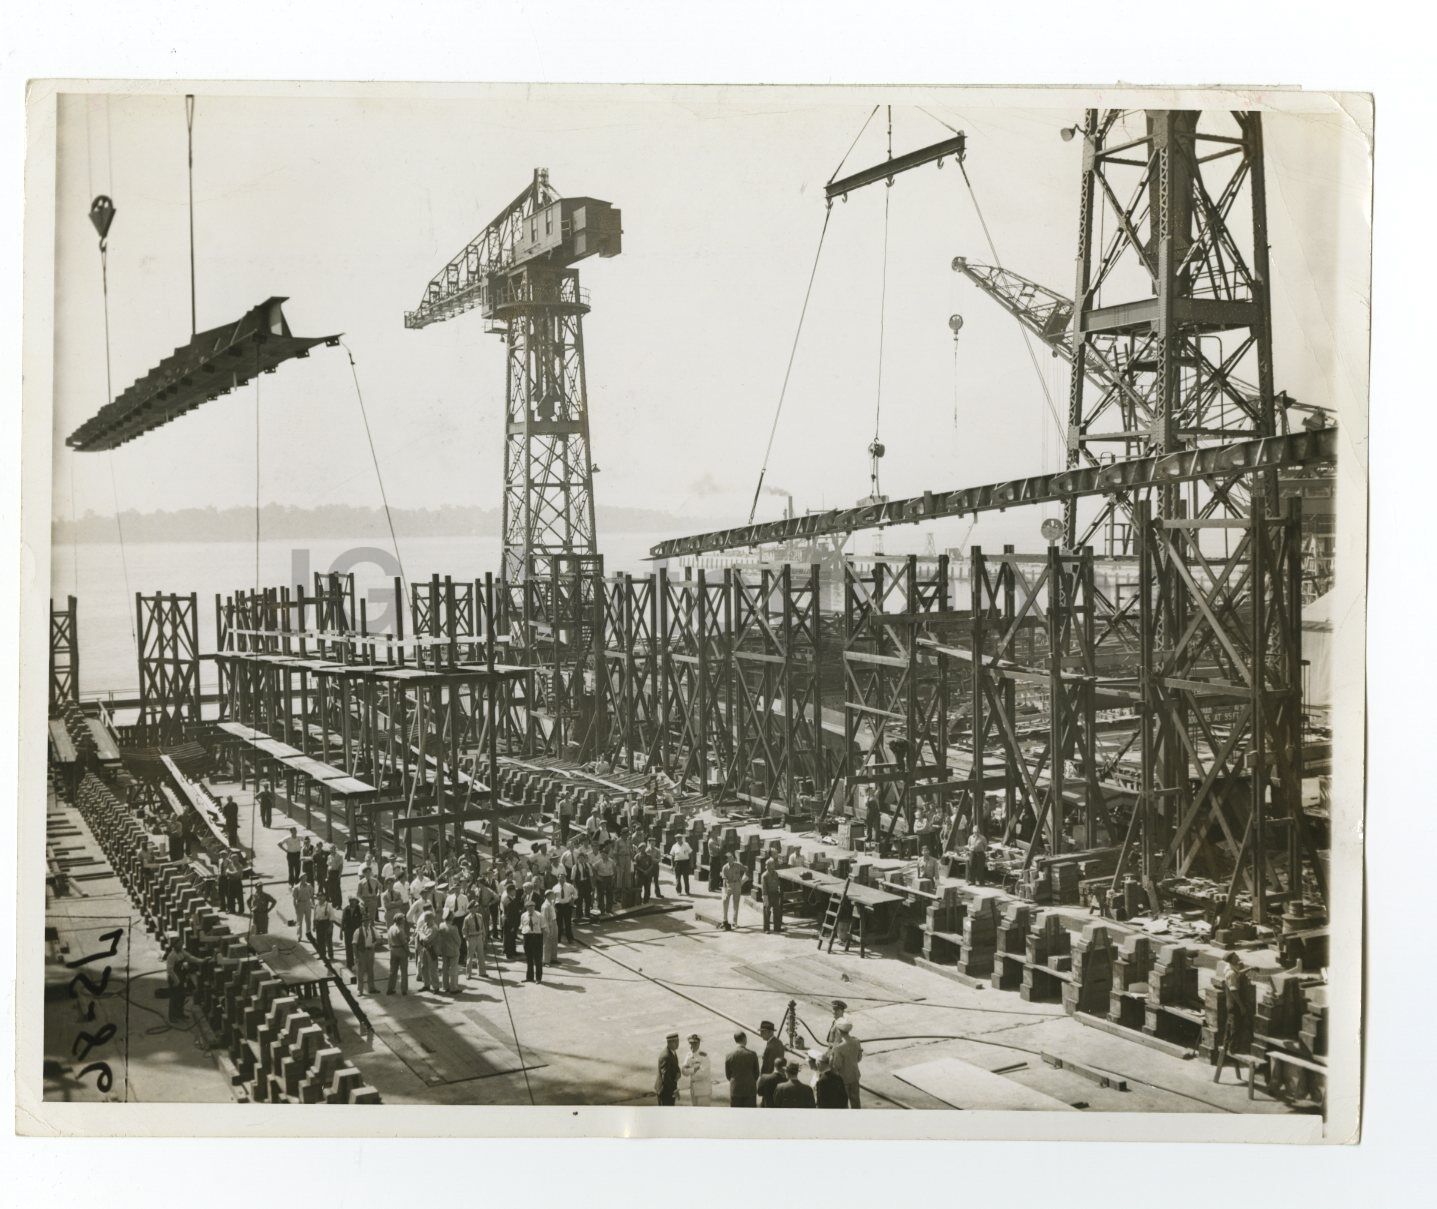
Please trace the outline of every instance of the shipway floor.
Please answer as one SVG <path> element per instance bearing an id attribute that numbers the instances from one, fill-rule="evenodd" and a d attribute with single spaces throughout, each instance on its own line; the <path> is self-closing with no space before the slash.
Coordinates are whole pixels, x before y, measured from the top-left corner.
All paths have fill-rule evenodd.
<path id="1" fill-rule="evenodd" d="M 781 1021 L 791 999 L 796 1002 L 801 1048 L 816 1045 L 827 1034 L 830 999 L 845 999 L 865 1052 L 862 1067 L 864 1109 L 945 1108 L 950 1105 L 901 1077 L 904 1070 L 953 1059 L 1013 1081 L 1039 1096 L 1097 1111 L 1287 1112 L 1286 1106 L 1260 1093 L 1252 1100 L 1231 1074 L 1214 1086 L 1211 1067 L 1086 1027 L 1053 1004 L 1025 1003 L 1016 993 L 964 986 L 884 952 L 820 953 L 810 928 L 779 935 L 763 934 L 757 910 L 746 902 L 741 928 L 727 933 L 684 909 L 577 925 L 577 945 L 561 945 L 559 964 L 546 968 L 542 984 L 523 981 L 524 960 L 492 962 L 488 978 L 461 978 L 458 994 L 419 993 L 411 971 L 409 996 L 386 995 L 387 953 L 375 962 L 379 993 L 358 999 L 376 1031 L 364 1039 L 341 996 L 334 996 L 342 1049 L 388 1104 L 652 1105 L 656 1062 L 667 1032 L 698 1033 L 713 1065 L 715 1104 L 728 1100 L 722 1065 L 739 1027 L 756 1042 L 760 1020 Z M 169 1033 L 157 1053 L 131 1047 L 131 1085 L 152 1099 L 223 1099 L 229 1094 L 207 1057 Z M 252 793 L 231 783 L 216 784 L 240 804 L 240 829 L 281 906 L 271 917 L 272 932 L 295 936 L 279 843 L 292 821 L 277 809 L 269 830 L 253 820 Z M 1043 1061 L 1044 1053 L 1123 1075 L 1129 1090 L 1109 1088 Z M 663 872 L 665 906 L 698 903 L 710 909 L 717 896 L 704 889 L 677 900 L 667 870 Z M 973 1108 L 987 1107 L 977 1079 L 964 1095 Z M 345 893 L 353 891 L 359 867 L 349 860 L 343 874 Z M 128 911 L 121 893 L 109 909 Z M 148 969 L 163 965 L 156 951 Z"/>

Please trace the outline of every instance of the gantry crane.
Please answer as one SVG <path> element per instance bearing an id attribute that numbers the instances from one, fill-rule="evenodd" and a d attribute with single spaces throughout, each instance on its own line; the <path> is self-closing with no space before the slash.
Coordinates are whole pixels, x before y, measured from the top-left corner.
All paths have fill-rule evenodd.
<path id="1" fill-rule="evenodd" d="M 478 308 L 487 330 L 504 338 L 506 349 L 502 577 L 511 588 L 550 574 L 556 558 L 596 554 L 596 540 L 581 317 L 590 309 L 574 265 L 590 256 L 613 257 L 621 251 L 621 214 L 610 203 L 586 197 L 560 198 L 550 186 L 547 169 L 536 169 L 531 183 L 431 280 L 417 309 L 405 313 L 405 328 L 420 328 Z"/>

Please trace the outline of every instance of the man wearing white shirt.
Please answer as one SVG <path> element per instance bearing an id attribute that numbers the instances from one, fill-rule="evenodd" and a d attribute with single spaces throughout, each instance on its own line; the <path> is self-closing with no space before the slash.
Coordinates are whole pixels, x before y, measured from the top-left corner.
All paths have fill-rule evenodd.
<path id="1" fill-rule="evenodd" d="M 673 863 L 675 879 L 675 892 L 679 894 L 691 895 L 690 877 L 692 868 L 693 851 L 685 837 L 680 836 L 671 848 L 669 854 Z"/>
<path id="2" fill-rule="evenodd" d="M 531 903 L 522 912 L 520 923 L 526 960 L 526 982 L 543 982 L 544 947 L 544 923 L 542 911 Z"/>
<path id="3" fill-rule="evenodd" d="M 574 942 L 573 923 L 574 912 L 578 897 L 578 890 L 561 867 L 558 881 L 554 889 L 554 901 L 560 938 Z"/>

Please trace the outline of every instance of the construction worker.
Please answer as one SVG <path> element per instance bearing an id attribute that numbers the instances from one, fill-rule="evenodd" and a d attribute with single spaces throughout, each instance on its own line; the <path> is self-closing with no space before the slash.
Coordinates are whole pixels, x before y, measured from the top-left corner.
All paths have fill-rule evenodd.
<path id="1" fill-rule="evenodd" d="M 371 863 L 365 862 L 356 889 L 368 922 L 377 925 L 382 921 L 381 898 L 383 891 L 382 883 L 375 874 Z"/>
<path id="2" fill-rule="evenodd" d="M 296 827 L 291 826 L 287 837 L 279 842 L 277 846 L 285 853 L 289 884 L 292 886 L 301 880 L 301 863 L 303 843 L 298 836 Z"/>
<path id="3" fill-rule="evenodd" d="M 249 909 L 251 917 L 251 928 L 255 935 L 267 935 L 269 930 L 269 913 L 277 905 L 277 901 L 266 890 L 262 885 L 256 885 L 250 900 Z"/>
<path id="4" fill-rule="evenodd" d="M 391 922 L 386 935 L 389 959 L 389 972 L 386 993 L 391 994 L 395 993 L 397 983 L 400 993 L 408 995 L 408 966 L 409 948 L 407 919 L 402 915 L 398 915 Z"/>
<path id="5" fill-rule="evenodd" d="M 680 835 L 670 849 L 669 853 L 673 865 L 676 894 L 692 895 L 690 880 L 692 868 L 693 851 L 684 835 Z"/>
<path id="6" fill-rule="evenodd" d="M 334 906 L 323 893 L 320 893 L 314 907 L 313 926 L 313 941 L 317 952 L 330 962 L 334 960 L 333 937 L 335 928 L 339 917 Z M 309 886 L 309 882 L 303 882 L 302 885 Z"/>
<path id="7" fill-rule="evenodd" d="M 679 1035 L 676 1031 L 667 1035 L 664 1048 L 660 1051 L 654 1089 L 659 1106 L 672 1106 L 676 1104 L 680 1070 L 679 1060 L 677 1055 Z"/>
<path id="8" fill-rule="evenodd" d="M 301 880 L 291 886 L 292 907 L 294 911 L 296 935 L 301 939 L 312 937 L 315 900 L 315 891 L 311 883 Z"/>
<path id="9" fill-rule="evenodd" d="M 457 972 L 461 949 L 461 937 L 453 915 L 444 915 L 435 930 L 434 946 L 439 968 L 438 972 L 439 990 L 448 993 L 456 993 L 460 990 Z"/>
<path id="10" fill-rule="evenodd" d="M 1224 958 L 1225 969 L 1221 973 L 1222 1014 L 1220 1031 L 1214 1047 L 1215 1063 L 1214 1083 L 1218 1083 L 1229 1058 L 1238 1055 L 1246 1056 L 1252 1043 L 1251 983 L 1243 962 L 1236 952 L 1228 952 Z M 1241 1078 L 1241 1063 L 1235 1063 L 1238 1067 Z"/>
<path id="11" fill-rule="evenodd" d="M 656 888 L 656 876 L 658 864 L 647 843 L 641 843 L 633 859 L 633 871 L 637 886 L 640 901 L 646 903 L 650 901 L 652 889 Z"/>
<path id="12" fill-rule="evenodd" d="M 969 840 L 967 851 L 967 880 L 973 885 L 984 885 L 987 881 L 987 839 L 981 828 L 975 828 Z"/>
<path id="13" fill-rule="evenodd" d="M 478 977 L 487 977 L 486 954 L 488 931 L 487 912 L 481 908 L 481 901 L 477 896 L 470 900 L 468 910 L 463 919 L 462 933 L 466 957 L 466 977 L 474 977 L 477 964 Z"/>
<path id="14" fill-rule="evenodd" d="M 379 941 L 373 923 L 367 918 L 363 918 L 356 928 L 353 937 L 353 950 L 355 961 L 358 994 L 375 993 L 374 974 L 374 960 Z"/>
<path id="15" fill-rule="evenodd" d="M 233 797 L 228 795 L 223 804 L 222 809 L 227 844 L 232 847 L 239 847 L 238 828 L 238 806 Z"/>
<path id="16" fill-rule="evenodd" d="M 770 857 L 765 863 L 760 885 L 763 903 L 763 929 L 766 933 L 771 930 L 776 933 L 783 933 L 783 903 L 784 883 L 778 872 L 778 863 L 774 857 Z"/>
<path id="17" fill-rule="evenodd" d="M 269 783 L 265 782 L 256 798 L 261 823 L 267 830 L 272 824 L 272 814 L 275 798 L 273 791 Z"/>
<path id="18" fill-rule="evenodd" d="M 544 948 L 544 920 L 542 911 L 535 901 L 531 900 L 521 913 L 521 926 L 526 964 L 526 982 L 543 983 Z"/>
<path id="19" fill-rule="evenodd" d="M 728 858 L 721 871 L 723 887 L 723 929 L 731 931 L 738 925 L 744 882 L 747 876 L 747 870 L 739 859 L 736 851 L 731 851 Z M 733 910 L 733 920 L 731 925 L 728 919 L 730 904 Z"/>

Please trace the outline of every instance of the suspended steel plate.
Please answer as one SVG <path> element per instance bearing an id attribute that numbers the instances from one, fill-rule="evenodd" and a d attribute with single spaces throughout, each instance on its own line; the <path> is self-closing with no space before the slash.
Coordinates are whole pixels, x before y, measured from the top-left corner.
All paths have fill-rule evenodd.
<path id="1" fill-rule="evenodd" d="M 338 345 L 339 335 L 311 338 L 293 337 L 282 311 L 283 297 L 272 297 L 231 324 L 202 332 L 157 365 L 69 435 L 65 443 L 80 453 L 113 449 L 243 385 L 262 372 L 270 372 L 289 359 L 306 356 L 315 344 Z"/>

